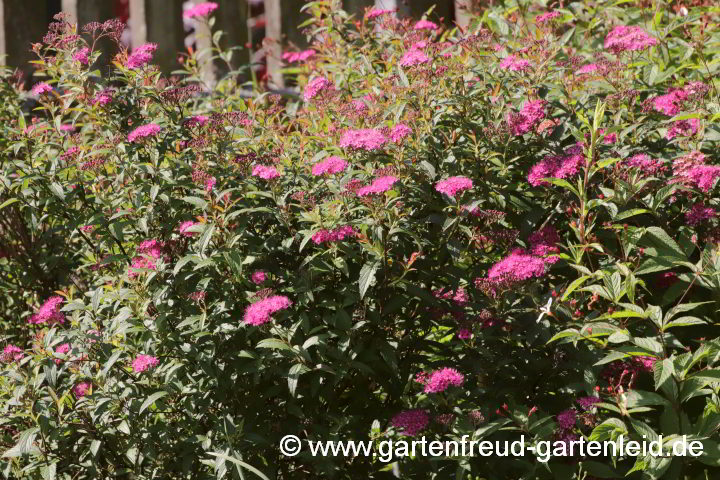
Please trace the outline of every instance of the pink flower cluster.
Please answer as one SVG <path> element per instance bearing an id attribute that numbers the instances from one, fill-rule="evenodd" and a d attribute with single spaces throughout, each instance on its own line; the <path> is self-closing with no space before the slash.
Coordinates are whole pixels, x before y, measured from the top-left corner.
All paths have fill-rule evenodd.
<path id="1" fill-rule="evenodd" d="M 332 230 L 328 230 L 322 229 L 311 236 L 313 243 L 318 244 L 336 242 L 344 240 L 346 238 L 355 236 L 356 232 L 352 226 L 348 225 L 343 225 L 345 226 L 338 227 Z"/>
<path id="2" fill-rule="evenodd" d="M 53 88 L 47 83 L 43 82 L 40 82 L 33 86 L 33 87 L 30 92 L 34 94 L 35 95 L 41 95 L 43 94 L 52 92 Z"/>
<path id="3" fill-rule="evenodd" d="M 360 129 L 356 130 L 348 130 L 344 133 L 339 142 L 340 147 L 369 151 L 373 151 L 381 149 L 388 141 L 388 138 L 380 131 L 373 129 Z"/>
<path id="4" fill-rule="evenodd" d="M 2 357 L 1 357 L 3 362 L 11 362 L 18 361 L 24 358 L 24 353 L 22 349 L 12 344 L 9 344 L 4 347 Z"/>
<path id="5" fill-rule="evenodd" d="M 357 189 L 356 194 L 361 197 L 363 196 L 372 195 L 383 193 L 391 189 L 392 185 L 398 181 L 398 178 L 391 176 L 383 176 L 378 178 L 377 178 L 369 185 Z"/>
<path id="6" fill-rule="evenodd" d="M 159 362 L 157 358 L 150 355 L 140 354 L 132 361 L 131 366 L 135 373 L 140 373 L 145 371 L 150 368 L 155 367 Z"/>
<path id="7" fill-rule="evenodd" d="M 523 72 L 527 70 L 531 67 L 531 63 L 528 60 L 519 58 L 515 55 L 511 54 L 501 61 L 499 65 L 501 69 L 517 72 Z"/>
<path id="8" fill-rule="evenodd" d="M 399 65 L 405 67 L 410 67 L 419 65 L 424 64 L 430 62 L 430 58 L 419 48 L 411 48 L 403 54 L 399 62 Z"/>
<path id="9" fill-rule="evenodd" d="M 545 23 L 562 15 L 561 12 L 555 11 L 550 11 L 537 16 L 535 19 L 535 23 L 539 25 Z"/>
<path id="10" fill-rule="evenodd" d="M 304 61 L 314 56 L 316 52 L 312 49 L 307 49 L 300 52 L 286 52 L 282 54 L 282 59 L 287 61 L 289 63 L 294 63 L 300 61 Z"/>
<path id="11" fill-rule="evenodd" d="M 157 44 L 153 43 L 147 43 L 136 48 L 129 56 L 126 62 L 126 67 L 132 70 L 140 68 L 149 63 L 152 59 L 153 55 L 157 48 Z"/>
<path id="12" fill-rule="evenodd" d="M 443 289 L 438 289 L 433 291 L 433 295 L 434 297 L 446 300 L 451 300 L 459 306 L 464 306 L 469 302 L 470 298 L 465 288 L 459 287 L 456 291 L 450 290 L 446 291 Z"/>
<path id="13" fill-rule="evenodd" d="M 590 64 L 585 65 L 580 68 L 576 71 L 575 72 L 576 75 L 583 75 L 587 74 L 594 73 L 600 70 L 600 66 L 598 64 L 594 63 L 590 63 Z"/>
<path id="14" fill-rule="evenodd" d="M 557 245 L 560 241 L 560 238 L 555 228 L 548 225 L 530 235 L 528 239 L 530 246 L 529 253 L 538 257 L 544 257 L 544 261 L 551 264 L 556 263 L 559 258 L 553 255 L 560 251 Z"/>
<path id="15" fill-rule="evenodd" d="M 59 296 L 52 296 L 44 302 L 37 312 L 28 319 L 28 322 L 32 324 L 43 324 L 47 323 L 51 324 L 63 324 L 65 320 L 65 316 L 59 311 L 64 299 Z"/>
<path id="16" fill-rule="evenodd" d="M 275 167 L 267 166 L 258 164 L 253 167 L 251 174 L 258 177 L 266 180 L 270 180 L 281 176 Z"/>
<path id="17" fill-rule="evenodd" d="M 111 89 L 104 89 L 96 94 L 90 101 L 90 104 L 94 106 L 97 105 L 101 106 L 105 106 L 111 102 L 113 97 L 114 91 Z"/>
<path id="18" fill-rule="evenodd" d="M 251 280 L 254 284 L 259 285 L 263 283 L 267 278 L 266 272 L 265 272 L 261 270 L 257 270 L 251 274 Z"/>
<path id="19" fill-rule="evenodd" d="M 639 51 L 644 50 L 658 43 L 657 39 L 651 36 L 641 28 L 636 26 L 630 26 L 620 25 L 612 29 L 605 38 L 604 44 L 604 48 L 609 50 L 616 54 L 625 51 Z"/>
<path id="20" fill-rule="evenodd" d="M 78 51 L 73 54 L 72 59 L 84 65 L 88 65 L 89 61 L 89 58 L 90 50 L 88 47 L 84 47 Z"/>
<path id="21" fill-rule="evenodd" d="M 720 176 L 720 166 L 705 164 L 706 158 L 704 154 L 698 151 L 695 151 L 673 161 L 674 182 L 685 182 L 696 186 L 701 190 L 706 193 L 711 189 L 715 182 Z"/>
<path id="22" fill-rule="evenodd" d="M 404 139 L 412 133 L 412 129 L 405 124 L 399 123 L 392 128 L 390 132 L 390 139 L 397 144 L 401 143 Z"/>
<path id="23" fill-rule="evenodd" d="M 424 391 L 426 393 L 439 393 L 444 391 L 451 386 L 455 386 L 459 387 L 463 385 L 464 381 L 464 375 L 457 371 L 456 369 L 446 367 L 439 370 L 433 371 L 426 379 Z"/>
<path id="24" fill-rule="evenodd" d="M 472 180 L 466 177 L 460 176 L 454 176 L 436 183 L 435 190 L 452 198 L 459 192 L 471 189 L 473 186 Z"/>
<path id="25" fill-rule="evenodd" d="M 86 396 L 91 389 L 93 385 L 89 382 L 79 382 L 74 386 L 72 390 L 73 392 L 78 398 Z"/>
<path id="26" fill-rule="evenodd" d="M 568 409 L 563 411 L 556 416 L 557 423 L 560 429 L 567 430 L 572 429 L 576 426 L 577 415 L 575 409 Z"/>
<path id="27" fill-rule="evenodd" d="M 516 113 L 509 113 L 507 117 L 507 122 L 511 132 L 514 136 L 519 136 L 529 132 L 538 122 L 545 118 L 545 106 L 547 102 L 543 100 L 527 101 L 520 112 Z"/>
<path id="28" fill-rule="evenodd" d="M 154 239 L 143 241 L 136 249 L 138 256 L 136 256 L 131 260 L 131 264 L 128 270 L 128 277 L 132 279 L 135 278 L 142 273 L 142 269 L 156 270 L 157 266 L 157 260 L 161 258 L 165 257 L 165 245 L 161 242 Z"/>
<path id="29" fill-rule="evenodd" d="M 430 418 L 429 414 L 424 409 L 412 409 L 403 411 L 394 416 L 391 420 L 391 425 L 401 430 L 404 435 L 410 436 L 414 436 L 421 432 L 428 426 Z"/>
<path id="30" fill-rule="evenodd" d="M 287 297 L 279 295 L 274 295 L 249 305 L 245 311 L 244 316 L 244 320 L 246 324 L 257 326 L 264 324 L 271 321 L 271 315 L 278 311 L 286 309 L 292 305 L 292 303 Z"/>
<path id="31" fill-rule="evenodd" d="M 544 276 L 546 271 L 546 262 L 541 258 L 531 254 L 522 249 L 515 249 L 506 257 L 491 267 L 488 272 L 487 278 L 491 281 L 499 282 L 507 280 L 512 282 L 516 282 Z"/>
<path id="32" fill-rule="evenodd" d="M 666 134 L 666 139 L 669 140 L 679 136 L 686 137 L 690 137 L 694 135 L 698 132 L 700 125 L 700 121 L 697 117 L 685 120 L 681 120 L 674 122 L 668 130 Z"/>
<path id="33" fill-rule="evenodd" d="M 323 77 L 314 77 L 306 86 L 304 92 L 304 98 L 306 101 L 310 100 L 314 98 L 323 91 L 330 90 L 334 89 L 334 85 L 327 79 Z"/>
<path id="34" fill-rule="evenodd" d="M 218 8 L 218 4 L 214 2 L 204 2 L 195 5 L 188 9 L 183 12 L 183 17 L 188 18 L 206 17 Z"/>
<path id="35" fill-rule="evenodd" d="M 143 139 L 157 135 L 162 129 L 160 126 L 154 123 L 151 123 L 138 127 L 128 134 L 127 140 L 130 142 L 136 142 L 136 140 Z"/>
<path id="36" fill-rule="evenodd" d="M 550 184 L 543 178 L 566 178 L 578 173 L 585 163 L 585 159 L 582 144 L 577 144 L 566 149 L 562 155 L 548 155 L 541 161 L 533 166 L 530 171 L 528 177 L 528 182 L 534 186 L 546 186 Z"/>
<path id="37" fill-rule="evenodd" d="M 714 218 L 717 215 L 714 209 L 710 207 L 706 207 L 702 204 L 698 203 L 692 206 L 688 212 L 686 212 L 685 217 L 687 222 L 689 226 L 694 226 L 698 225 L 702 223 L 706 220 Z"/>
<path id="38" fill-rule="evenodd" d="M 187 119 L 184 123 L 184 125 L 188 127 L 201 126 L 205 124 L 209 121 L 209 117 L 208 117 L 204 115 L 196 115 Z"/>
<path id="39" fill-rule="evenodd" d="M 54 353 L 65 355 L 66 354 L 71 350 L 71 346 L 69 343 L 65 343 L 60 345 L 54 349 Z M 58 358 L 57 358 L 53 361 L 58 365 L 62 363 L 62 359 Z"/>
<path id="40" fill-rule="evenodd" d="M 659 159 L 652 159 L 646 154 L 637 154 L 624 161 L 624 166 L 631 168 L 636 168 L 646 176 L 652 176 L 666 169 L 663 161 Z"/>
<path id="41" fill-rule="evenodd" d="M 340 157 L 336 156 L 331 156 L 315 164 L 312 168 L 312 175 L 319 176 L 329 174 L 336 174 L 344 171 L 348 164 L 345 160 Z"/>
<path id="42" fill-rule="evenodd" d="M 396 11 L 393 9 L 383 9 L 373 8 L 367 13 L 366 18 L 368 19 L 372 19 L 388 14 L 394 13 Z"/>
<path id="43" fill-rule="evenodd" d="M 413 29 L 416 30 L 435 30 L 439 28 L 439 26 L 435 23 L 431 21 L 425 20 L 420 20 L 414 25 Z"/>
<path id="44" fill-rule="evenodd" d="M 191 220 L 183 222 L 178 226 L 177 231 L 178 231 L 180 235 L 187 237 L 192 237 L 192 236 L 197 234 L 197 232 L 193 232 L 189 231 L 188 230 L 195 225 L 199 224 L 198 223 Z"/>

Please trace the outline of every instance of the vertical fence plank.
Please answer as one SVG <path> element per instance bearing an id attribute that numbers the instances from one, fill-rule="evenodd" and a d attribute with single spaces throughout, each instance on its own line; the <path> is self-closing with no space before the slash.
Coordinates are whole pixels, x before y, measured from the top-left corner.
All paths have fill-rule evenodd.
<path id="1" fill-rule="evenodd" d="M 397 0 L 398 8 L 398 13 L 400 17 L 409 17 L 418 19 L 424 15 L 427 10 L 434 6 L 435 8 L 427 19 L 436 22 L 442 17 L 445 24 L 451 24 L 453 17 L 453 5 L 451 0 Z"/>
<path id="2" fill-rule="evenodd" d="M 130 16 L 131 42 L 133 49 L 147 42 L 156 43 L 158 47 L 154 55 L 154 63 L 158 65 L 163 72 L 168 73 L 177 67 L 177 54 L 184 49 L 184 31 L 182 17 L 182 0 L 130 0 Z"/>
<path id="3" fill-rule="evenodd" d="M 266 22 L 265 30 L 264 49 L 266 53 L 266 59 L 269 81 L 270 85 L 276 88 L 284 88 L 284 82 L 281 70 L 282 66 L 282 20 L 280 0 L 264 0 L 265 23 Z"/>
<path id="4" fill-rule="evenodd" d="M 78 33 L 82 32 L 83 26 L 91 22 L 103 22 L 114 17 L 112 2 L 105 0 L 62 0 L 61 4 L 63 13 L 68 14 L 70 23 L 76 23 Z M 102 39 L 100 43 L 97 47 L 103 52 L 98 61 L 98 65 L 105 65 L 109 64 L 111 56 L 115 53 L 113 50 L 114 44 L 108 39 Z"/>
<path id="5" fill-rule="evenodd" d="M 6 55 L 2 63 L 22 70 L 27 80 L 32 73 L 34 68 L 28 62 L 37 58 L 31 51 L 31 43 L 40 42 L 47 30 L 46 14 L 47 0 L 0 0 L 0 55 Z"/>
<path id="6" fill-rule="evenodd" d="M 470 22 L 470 8 L 471 0 L 454 0 L 454 16 L 456 24 L 463 29 L 465 29 L 469 26 Z"/>
<path id="7" fill-rule="evenodd" d="M 231 69 L 236 69 L 249 63 L 249 51 L 245 46 L 249 41 L 247 18 L 248 8 L 247 2 L 235 0 L 215 0 L 219 8 L 212 14 L 215 19 L 213 31 L 223 30 L 223 35 L 219 42 L 222 49 L 239 46 L 243 49 L 234 51 L 229 65 L 224 61 L 218 59 L 214 62 L 209 61 L 212 54 L 218 54 L 205 49 L 212 48 L 212 34 L 205 20 L 194 20 L 196 36 L 196 46 L 199 51 L 207 50 L 200 58 L 203 81 L 211 88 L 215 85 L 219 76 L 225 74 Z M 205 0 L 195 0 L 195 3 L 201 3 Z M 249 75 L 242 75 L 243 79 Z"/>

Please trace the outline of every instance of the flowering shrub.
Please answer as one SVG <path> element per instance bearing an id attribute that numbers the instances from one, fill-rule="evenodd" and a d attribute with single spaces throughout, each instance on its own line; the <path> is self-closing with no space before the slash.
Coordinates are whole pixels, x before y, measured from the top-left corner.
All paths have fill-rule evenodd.
<path id="1" fill-rule="evenodd" d="M 556 10 L 509 2 L 473 18 L 467 31 L 445 29 L 431 20 L 398 20 L 386 10 L 371 10 L 356 22 L 325 0 L 308 3 L 312 49 L 289 56 L 302 93 L 289 98 L 258 92 L 249 99 L 230 73 L 205 92 L 195 56 L 184 61 L 185 75 L 164 79 L 152 64 L 153 43 L 116 56 L 110 77 L 101 79 L 88 69 L 101 53 L 61 17 L 36 50 L 42 81 L 28 93 L 4 70 L 0 114 L 3 122 L 0 206 L 0 270 L 2 319 L 0 469 L 6 478 L 253 478 L 564 479 L 631 478 L 708 479 L 720 468 L 720 346 L 714 326 L 720 299 L 720 234 L 717 181 L 720 177 L 717 7 L 646 8 L 647 2 L 577 2 Z M 700 457 L 581 457 L 575 452 L 540 463 L 535 457 L 395 458 L 391 466 L 373 457 L 312 456 L 306 447 L 295 458 L 281 455 L 278 440 L 291 433 L 306 441 L 430 438 L 527 442 L 662 438 L 667 453 L 682 434 L 704 446 Z M 123 26 L 110 22 L 86 26 L 87 35 L 117 40 Z M 212 15 L 213 5 L 196 5 L 192 17 Z"/>

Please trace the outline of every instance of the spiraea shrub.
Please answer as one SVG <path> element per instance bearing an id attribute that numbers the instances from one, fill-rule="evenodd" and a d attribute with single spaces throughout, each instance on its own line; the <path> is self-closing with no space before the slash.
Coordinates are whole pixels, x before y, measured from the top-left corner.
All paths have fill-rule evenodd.
<path id="1" fill-rule="evenodd" d="M 720 302 L 719 134 L 719 8 L 658 1 L 581 1 L 557 6 L 507 0 L 480 12 L 465 29 L 443 27 L 432 12 L 419 21 L 397 19 L 392 11 L 374 9 L 352 18 L 329 0 L 307 2 L 309 49 L 283 55 L 296 96 L 244 88 L 233 71 L 211 88 L 203 83 L 202 60 L 190 54 L 173 77 L 164 78 L 152 64 L 155 44 L 119 53 L 101 75 L 94 69 L 100 36 L 117 41 L 122 27 L 114 22 L 77 27 L 60 18 L 36 49 L 39 84 L 24 92 L 8 71 L 1 76 L 0 201 L 2 372 L 0 379 L 0 469 L 5 478 L 57 479 L 366 478 L 441 479 L 712 479 L 720 472 L 720 344 L 716 320 Z M 663 440 L 663 456 L 554 456 L 545 464 L 529 453 L 522 457 L 396 457 L 389 464 L 373 456 L 311 456 L 308 441 L 458 440 L 525 441 L 528 448 L 542 441 L 609 440 Z M 701 456 L 671 456 L 672 448 L 684 436 L 703 445 Z M 279 453 L 279 440 L 290 433 L 302 439 L 303 451 L 290 458 Z M 205 22 L 214 9 L 207 5 L 193 14 Z M 212 54 L 229 64 L 231 53 L 213 50 Z"/>

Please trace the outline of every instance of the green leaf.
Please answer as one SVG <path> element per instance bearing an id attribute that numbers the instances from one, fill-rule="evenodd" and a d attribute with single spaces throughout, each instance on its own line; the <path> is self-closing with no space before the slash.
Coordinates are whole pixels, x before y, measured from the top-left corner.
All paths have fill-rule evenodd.
<path id="1" fill-rule="evenodd" d="M 261 471 L 254 467 L 234 457 L 229 456 L 223 453 L 217 452 L 208 452 L 208 454 L 213 456 L 218 457 L 236 464 L 237 465 L 244 468 L 253 473 L 259 477 L 264 480 L 271 480 L 261 472 Z"/>
<path id="2" fill-rule="evenodd" d="M 33 444 L 38 432 L 41 430 L 37 427 L 33 427 L 26 430 L 21 433 L 17 442 L 14 446 L 3 453 L 2 457 L 7 458 L 14 458 L 22 456 L 38 450 Z"/>
<path id="3" fill-rule="evenodd" d="M 666 358 L 661 362 L 656 362 L 654 366 L 654 377 L 656 391 L 660 388 L 667 380 L 671 378 L 674 372 L 674 363 L 670 358 Z"/>
<path id="4" fill-rule="evenodd" d="M 167 391 L 158 391 L 148 397 L 143 403 L 140 408 L 139 413 L 141 413 L 152 405 L 159 399 L 169 394 Z"/>
<path id="5" fill-rule="evenodd" d="M 376 272 L 380 264 L 380 262 L 376 260 L 365 263 L 360 272 L 359 283 L 359 287 L 360 297 L 363 298 L 369 287 L 374 281 Z"/>
<path id="6" fill-rule="evenodd" d="M 292 347 L 286 342 L 276 338 L 267 338 L 260 341 L 256 346 L 256 348 L 264 348 L 280 350 L 288 350 L 292 351 Z"/>
<path id="7" fill-rule="evenodd" d="M 562 302 L 566 300 L 573 291 L 574 291 L 590 278 L 592 277 L 588 275 L 584 275 L 577 279 L 572 282 L 567 288 L 560 300 Z"/>

